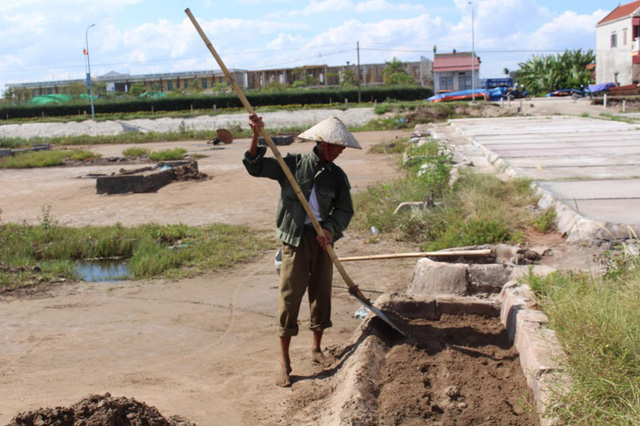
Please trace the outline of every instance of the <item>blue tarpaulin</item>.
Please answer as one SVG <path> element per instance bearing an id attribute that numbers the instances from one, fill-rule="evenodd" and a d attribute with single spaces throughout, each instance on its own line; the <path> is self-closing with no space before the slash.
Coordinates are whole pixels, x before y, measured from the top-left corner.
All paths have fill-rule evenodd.
<path id="1" fill-rule="evenodd" d="M 485 100 L 490 100 L 495 101 L 506 97 L 507 87 L 497 87 L 492 89 L 483 89 L 479 88 L 472 92 L 472 90 L 466 90 L 442 93 L 428 98 L 427 101 L 432 102 L 436 102 L 460 100 L 467 100 L 473 98 L 473 93 L 475 93 L 476 98 L 481 98 Z"/>
<path id="2" fill-rule="evenodd" d="M 615 87 L 617 85 L 614 83 L 600 83 L 602 84 L 598 84 L 590 85 L 588 87 L 590 92 L 592 93 L 596 93 L 606 91 L 610 89 L 611 87 Z"/>

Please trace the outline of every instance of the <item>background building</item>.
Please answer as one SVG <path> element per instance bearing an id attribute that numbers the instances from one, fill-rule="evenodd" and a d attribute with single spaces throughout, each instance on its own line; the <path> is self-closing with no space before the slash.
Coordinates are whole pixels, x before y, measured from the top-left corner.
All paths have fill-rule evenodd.
<path id="1" fill-rule="evenodd" d="M 640 78 L 640 0 L 619 6 L 599 22 L 596 27 L 596 84 L 612 82 L 621 85 L 639 84 Z"/>
<path id="2" fill-rule="evenodd" d="M 479 70 L 480 60 L 476 55 L 473 60 L 473 69 L 472 66 L 472 52 L 456 52 L 455 49 L 453 53 L 443 54 L 434 54 L 433 69 L 433 76 L 434 92 L 447 91 L 469 90 L 473 87 L 480 88 Z M 475 74 L 475 85 L 472 85 L 473 74 Z"/>
<path id="3" fill-rule="evenodd" d="M 235 69 L 230 70 L 239 86 L 244 89 L 260 89 L 275 83 L 288 86 L 300 85 L 313 87 L 332 86 L 341 86 L 347 79 L 353 86 L 357 84 L 358 65 L 349 63 L 341 66 L 316 65 L 288 68 L 250 71 Z M 146 92 L 173 92 L 194 89 L 193 85 L 198 84 L 197 91 L 212 92 L 216 84 L 227 84 L 222 70 L 206 70 L 183 72 L 131 75 L 112 71 L 101 76 L 96 76 L 93 80 L 96 87 L 103 86 L 107 93 L 128 93 L 134 84 L 139 83 Z M 69 80 L 47 81 L 7 84 L 9 88 L 27 90 L 29 97 L 54 94 L 71 94 L 78 90 L 78 85 L 85 86 L 85 79 Z M 432 60 L 422 57 L 420 61 L 410 62 L 403 62 L 404 70 L 413 78 L 415 83 L 428 87 L 433 87 Z M 360 65 L 361 85 L 382 85 L 385 64 L 368 64 Z"/>

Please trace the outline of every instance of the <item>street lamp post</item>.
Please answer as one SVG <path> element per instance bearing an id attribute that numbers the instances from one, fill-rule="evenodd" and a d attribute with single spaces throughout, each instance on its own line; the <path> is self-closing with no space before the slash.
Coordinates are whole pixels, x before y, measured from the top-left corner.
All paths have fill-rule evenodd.
<path id="1" fill-rule="evenodd" d="M 474 43 L 475 45 L 474 36 L 474 11 L 473 4 L 470 0 L 467 4 L 471 5 L 471 27 L 472 43 L 471 60 L 472 82 L 472 103 L 475 103 L 475 48 Z"/>
<path id="2" fill-rule="evenodd" d="M 91 109 L 92 119 L 95 119 L 95 111 L 94 106 L 93 91 L 91 79 L 90 59 L 89 55 L 88 34 L 89 29 L 95 26 L 95 24 L 91 24 L 86 30 L 85 35 L 85 49 L 87 60 L 87 68 L 86 83 L 89 89 L 90 95 Z"/>

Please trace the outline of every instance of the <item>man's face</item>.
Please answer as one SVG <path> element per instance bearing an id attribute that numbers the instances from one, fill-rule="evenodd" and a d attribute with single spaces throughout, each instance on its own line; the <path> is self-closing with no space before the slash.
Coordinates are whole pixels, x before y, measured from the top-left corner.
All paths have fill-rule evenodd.
<path id="1" fill-rule="evenodd" d="M 343 146 L 325 143 L 326 142 L 320 142 L 320 154 L 323 160 L 327 162 L 332 162 L 341 154 L 345 147 Z"/>

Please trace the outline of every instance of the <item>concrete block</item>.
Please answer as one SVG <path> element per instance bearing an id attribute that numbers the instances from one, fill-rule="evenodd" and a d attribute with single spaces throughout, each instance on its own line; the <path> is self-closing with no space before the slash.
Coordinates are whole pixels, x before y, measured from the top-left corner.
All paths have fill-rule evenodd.
<path id="1" fill-rule="evenodd" d="M 175 178 L 175 174 L 173 170 L 166 170 L 146 176 L 144 176 L 143 183 L 143 190 L 140 192 L 155 192 L 167 185 L 171 183 Z"/>
<path id="2" fill-rule="evenodd" d="M 519 266 L 515 266 L 512 270 L 510 280 L 517 280 L 521 278 L 529 276 L 531 274 L 543 277 L 551 274 L 557 271 L 557 269 L 553 267 L 544 265 L 523 265 Z"/>
<path id="3" fill-rule="evenodd" d="M 467 294 L 467 269 L 465 265 L 457 264 L 450 264 L 435 262 L 425 258 L 421 258 L 416 264 L 412 281 L 407 291 L 408 294 L 439 295 L 452 294 L 459 295 L 463 295 Z"/>
<path id="4" fill-rule="evenodd" d="M 374 305 L 382 310 L 389 310 L 397 313 L 403 317 L 410 319 L 415 319 L 438 320 L 440 316 L 436 313 L 436 300 L 433 296 L 415 295 L 404 295 L 400 296 L 396 295 L 384 294 L 375 301 Z"/>
<path id="5" fill-rule="evenodd" d="M 469 287 L 471 292 L 492 293 L 499 293 L 503 287 L 510 279 L 513 268 L 504 264 L 488 264 L 484 265 L 480 264 L 476 265 L 471 265 L 467 266 Z"/>
<path id="6" fill-rule="evenodd" d="M 505 327 L 509 336 L 510 340 L 514 341 L 517 330 L 517 320 L 519 312 L 526 309 L 530 309 L 536 306 L 535 300 L 533 294 L 528 286 L 519 286 L 516 281 L 509 281 L 503 288 L 498 299 L 501 305 L 500 312 L 501 322 Z"/>
<path id="7" fill-rule="evenodd" d="M 538 381 L 541 376 L 547 372 L 559 369 L 560 360 L 563 353 L 555 333 L 551 330 L 542 326 L 538 321 L 529 321 L 525 316 L 519 315 L 518 328 L 514 345 L 518 351 L 521 365 L 526 379 L 529 386 L 533 388 L 534 382 Z"/>
<path id="8" fill-rule="evenodd" d="M 417 124 L 414 128 L 412 135 L 412 136 L 419 137 L 431 136 L 431 131 L 429 128 L 430 125 L 426 124 Z"/>
<path id="9" fill-rule="evenodd" d="M 116 176 L 98 177 L 96 183 L 96 189 L 98 194 L 120 194 L 132 192 L 142 192 L 144 176 L 138 175 L 134 175 L 132 176 Z"/>
<path id="10" fill-rule="evenodd" d="M 98 177 L 96 183 L 96 189 L 98 194 L 113 194 L 136 193 L 155 192 L 173 181 L 175 177 L 173 170 L 165 170 L 163 171 L 147 175 L 125 175 Z"/>

